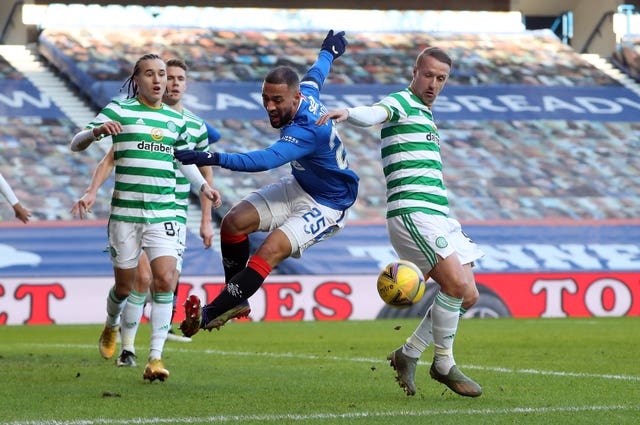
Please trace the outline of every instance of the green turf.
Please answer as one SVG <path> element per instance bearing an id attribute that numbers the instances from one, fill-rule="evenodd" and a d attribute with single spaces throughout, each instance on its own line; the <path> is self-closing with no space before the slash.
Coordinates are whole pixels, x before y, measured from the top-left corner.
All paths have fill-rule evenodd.
<path id="1" fill-rule="evenodd" d="M 418 368 L 416 396 L 407 398 L 395 382 L 394 373 L 385 359 L 387 354 L 401 344 L 417 324 L 417 320 L 399 319 L 368 321 L 231 323 L 219 331 L 198 333 L 191 343 L 166 342 L 164 360 L 172 376 L 165 382 L 146 382 L 141 378 L 149 343 L 149 325 L 143 325 L 138 336 L 138 368 L 116 368 L 113 361 L 101 360 L 96 345 L 101 326 L 0 326 L 0 424 L 67 424 L 71 425 L 171 423 L 314 424 L 562 424 L 640 424 L 640 317 L 619 318 L 547 319 L 463 319 L 456 338 L 455 353 L 459 368 L 482 384 L 485 393 L 477 399 L 461 398 L 427 376 L 432 350 L 424 354 Z"/>

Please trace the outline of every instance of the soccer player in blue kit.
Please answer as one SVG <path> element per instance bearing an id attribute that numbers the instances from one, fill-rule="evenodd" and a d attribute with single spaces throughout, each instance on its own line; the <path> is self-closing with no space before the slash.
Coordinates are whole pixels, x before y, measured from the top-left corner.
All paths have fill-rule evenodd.
<path id="1" fill-rule="evenodd" d="M 250 313 L 248 298 L 258 290 L 272 269 L 288 257 L 299 258 L 305 249 L 333 235 L 345 225 L 347 213 L 357 196 L 359 178 L 349 167 L 345 148 L 331 120 L 322 126 L 316 126 L 315 121 L 328 110 L 320 101 L 320 92 L 334 60 L 344 53 L 347 43 L 344 31 L 336 33 L 330 30 L 323 42 L 318 58 L 301 80 L 292 68 L 283 66 L 274 69 L 265 77 L 262 88 L 262 99 L 272 127 L 280 129 L 280 139 L 265 149 L 245 153 L 201 152 L 190 150 L 175 151 L 176 158 L 184 164 L 213 165 L 236 171 L 257 172 L 276 168 L 287 163 L 291 164 L 291 174 L 248 195 L 233 207 L 222 219 L 220 237 L 226 286 L 224 290 L 210 303 L 201 308 L 200 300 L 194 295 L 189 296 L 185 305 L 185 319 L 180 326 L 185 336 L 192 336 L 201 329 L 218 329 L 231 319 L 245 317 Z M 249 234 L 258 231 L 270 233 L 259 248 L 250 256 Z"/>

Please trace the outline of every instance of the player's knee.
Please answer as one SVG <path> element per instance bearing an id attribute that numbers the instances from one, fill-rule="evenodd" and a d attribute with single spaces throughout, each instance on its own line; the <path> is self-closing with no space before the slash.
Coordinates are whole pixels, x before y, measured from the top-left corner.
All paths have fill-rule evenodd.
<path id="1" fill-rule="evenodd" d="M 227 212 L 223 218 L 221 224 L 221 232 L 229 234 L 248 234 L 257 230 L 260 225 L 260 217 L 257 211 L 253 205 L 246 201 L 242 201 Z"/>
<path id="2" fill-rule="evenodd" d="M 157 273 L 153 276 L 153 282 L 154 292 L 173 292 L 175 288 L 174 286 L 176 270 L 169 270 Z"/>
<path id="3" fill-rule="evenodd" d="M 145 293 L 151 286 L 153 279 L 152 275 L 150 274 L 142 274 L 144 275 L 139 275 L 134 285 L 134 290 L 139 293 Z"/>
<path id="4" fill-rule="evenodd" d="M 463 301 L 462 306 L 464 309 L 468 310 L 476 304 L 479 298 L 479 293 L 475 285 L 470 285 L 470 289 L 467 290 L 464 297 Z"/>
<path id="5" fill-rule="evenodd" d="M 231 230 L 235 230 L 234 221 L 234 219 L 231 214 L 231 210 L 224 215 L 224 216 L 221 221 L 220 228 L 221 232 L 224 232 L 232 234 L 235 233 Z"/>
<path id="6" fill-rule="evenodd" d="M 245 225 L 245 221 L 241 214 L 235 213 L 231 209 L 223 218 L 220 227 L 222 233 L 231 234 L 231 235 L 246 234 L 243 230 Z"/>
<path id="7" fill-rule="evenodd" d="M 442 292 L 452 297 L 457 298 L 464 298 L 467 292 L 467 283 L 464 279 L 452 277 L 451 276 L 447 279 L 442 279 L 440 280 L 434 279 L 440 286 Z"/>

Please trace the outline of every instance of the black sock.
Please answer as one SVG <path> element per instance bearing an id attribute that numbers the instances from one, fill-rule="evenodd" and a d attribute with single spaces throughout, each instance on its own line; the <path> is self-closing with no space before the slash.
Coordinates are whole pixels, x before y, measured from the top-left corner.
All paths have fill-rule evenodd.
<path id="1" fill-rule="evenodd" d="M 231 279 L 222 292 L 210 303 L 205 308 L 208 321 L 215 318 L 245 301 L 259 289 L 265 279 L 260 273 L 250 267 L 246 267 Z"/>
<path id="2" fill-rule="evenodd" d="M 250 251 L 250 245 L 249 238 L 245 235 L 238 236 L 221 233 L 221 252 L 223 260 L 223 264 L 225 275 L 225 282 L 229 282 L 232 278 L 246 267 L 249 259 Z"/>
<path id="3" fill-rule="evenodd" d="M 172 311 L 170 324 L 172 324 L 174 319 L 175 314 L 177 309 L 177 304 L 178 292 L 179 282 L 178 282 L 174 291 L 173 300 Z"/>

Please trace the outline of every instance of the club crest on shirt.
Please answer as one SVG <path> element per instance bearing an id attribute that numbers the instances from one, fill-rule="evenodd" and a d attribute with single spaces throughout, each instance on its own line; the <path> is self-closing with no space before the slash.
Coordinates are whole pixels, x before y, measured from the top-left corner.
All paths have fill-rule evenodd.
<path id="1" fill-rule="evenodd" d="M 176 132 L 178 127 L 177 126 L 173 121 L 168 121 L 167 123 L 167 127 L 169 131 L 174 132 Z"/>

